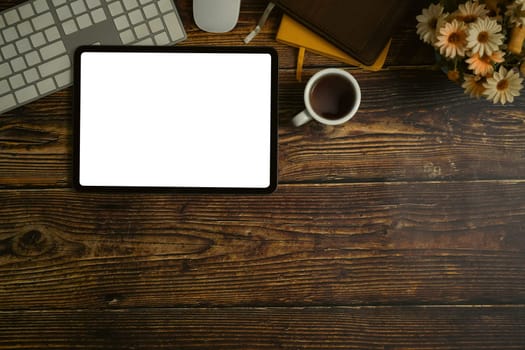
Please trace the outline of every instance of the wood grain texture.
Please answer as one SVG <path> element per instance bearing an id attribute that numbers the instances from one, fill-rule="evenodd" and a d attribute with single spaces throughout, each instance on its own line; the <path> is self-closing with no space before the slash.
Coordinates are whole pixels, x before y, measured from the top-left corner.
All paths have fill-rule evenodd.
<path id="1" fill-rule="evenodd" d="M 153 195 L 125 194 L 89 195 L 60 190 L 46 191 L 0 191 L 0 202 L 6 203 L 0 210 L 0 284 L 3 288 L 0 309 L 34 308 L 129 307 L 165 307 L 198 305 L 235 306 L 271 305 L 280 306 L 440 303 L 522 303 L 525 299 L 525 202 L 525 182 L 469 182 L 461 183 L 369 184 L 318 186 L 282 186 L 276 194 L 262 197 Z"/>
<path id="2" fill-rule="evenodd" d="M 341 182 L 491 179 L 524 179 L 525 173 L 525 103 L 522 98 L 512 106 L 494 106 L 486 101 L 473 100 L 463 95 L 461 89 L 443 78 L 439 72 L 424 70 L 394 70 L 375 73 L 356 71 L 356 75 L 362 87 L 363 97 L 361 108 L 351 123 L 338 127 L 323 127 L 312 122 L 298 131 L 289 121 L 302 108 L 302 83 L 295 82 L 291 70 L 281 70 L 280 107 L 279 180 L 283 183 L 320 182 L 334 181 Z M 71 185 L 71 161 L 72 127 L 70 111 L 71 90 L 67 90 L 29 105 L 28 109 L 38 110 L 38 114 L 23 115 L 24 107 L 0 119 L 0 187 L 9 188 L 17 187 L 22 188 L 47 186 L 64 187 Z M 306 71 L 306 77 L 314 73 L 314 69 Z"/>
<path id="3" fill-rule="evenodd" d="M 489 350 L 523 349 L 525 345 L 524 307 L 488 307 L 480 306 L 458 307 L 433 307 L 294 308 L 170 309 L 127 310 L 104 310 L 0 312 L 0 349 L 37 348 L 42 344 L 54 349 L 151 349 L 155 348 L 184 349 L 365 349 L 389 350 L 400 349 L 478 349 Z"/>
<path id="4" fill-rule="evenodd" d="M 276 9 L 251 46 L 274 46 L 279 54 L 279 189 L 270 196 L 196 195 L 168 193 L 79 193 L 71 190 L 72 89 L 66 89 L 0 116 L 0 349 L 161 349 L 504 349 L 525 349 L 525 98 L 503 107 L 469 98 L 433 66 L 433 51 L 416 37 L 415 17 L 431 0 L 416 1 L 403 24 L 395 34 L 384 70 L 373 73 L 342 65 L 336 61 L 307 52 L 303 82 L 294 79 L 297 50 L 274 41 L 281 14 Z M 322 68 L 338 66 L 350 70 L 362 86 L 363 102 L 353 121 L 341 127 L 322 127 L 314 123 L 299 129 L 290 126 L 291 117 L 303 108 L 302 94 L 306 79 Z M 243 0 L 239 24 L 231 33 L 211 35 L 198 30 L 192 19 L 192 0 L 175 0 L 189 38 L 179 45 L 240 46 L 245 35 L 253 29 L 268 0 Z M 0 0 L 1 11 L 24 0 Z"/>

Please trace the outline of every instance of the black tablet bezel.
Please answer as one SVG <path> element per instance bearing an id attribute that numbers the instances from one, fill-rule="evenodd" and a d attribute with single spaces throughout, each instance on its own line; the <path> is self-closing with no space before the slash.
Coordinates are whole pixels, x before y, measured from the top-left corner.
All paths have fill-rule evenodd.
<path id="1" fill-rule="evenodd" d="M 73 104 L 74 128 L 73 157 L 73 187 L 80 191 L 119 191 L 142 192 L 169 192 L 212 193 L 265 194 L 274 192 L 277 187 L 278 161 L 278 54 L 272 47 L 229 47 L 173 46 L 162 47 L 154 46 L 81 46 L 75 51 L 74 60 L 74 100 Z M 153 187 L 131 186 L 86 186 L 80 184 L 80 119 L 81 73 L 82 54 L 86 52 L 137 52 L 168 53 L 172 52 L 177 53 L 241 53 L 246 54 L 263 53 L 271 55 L 271 88 L 270 163 L 270 182 L 268 187 L 263 188 L 241 187 Z"/>

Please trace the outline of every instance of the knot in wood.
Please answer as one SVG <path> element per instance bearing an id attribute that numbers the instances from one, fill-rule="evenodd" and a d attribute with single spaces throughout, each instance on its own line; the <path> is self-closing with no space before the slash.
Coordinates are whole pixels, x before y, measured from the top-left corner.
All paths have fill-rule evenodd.
<path id="1" fill-rule="evenodd" d="M 52 239 L 38 230 L 33 229 L 21 234 L 15 236 L 12 242 L 12 251 L 15 255 L 22 256 L 28 256 L 32 257 L 41 255 L 49 251 L 52 247 Z"/>
<path id="2" fill-rule="evenodd" d="M 42 240 L 42 235 L 40 231 L 36 230 L 31 230 L 22 235 L 22 236 L 20 240 L 24 245 L 28 247 L 36 245 Z"/>

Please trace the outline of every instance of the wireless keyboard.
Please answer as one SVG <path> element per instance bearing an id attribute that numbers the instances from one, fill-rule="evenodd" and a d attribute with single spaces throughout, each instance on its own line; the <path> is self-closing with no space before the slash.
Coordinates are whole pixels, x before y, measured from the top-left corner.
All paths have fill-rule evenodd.
<path id="1" fill-rule="evenodd" d="M 186 39 L 186 34 L 175 6 L 171 0 L 31 0 L 0 12 L 0 114 L 59 90 L 72 84 L 73 55 L 76 48 L 82 45 L 169 45 Z"/>

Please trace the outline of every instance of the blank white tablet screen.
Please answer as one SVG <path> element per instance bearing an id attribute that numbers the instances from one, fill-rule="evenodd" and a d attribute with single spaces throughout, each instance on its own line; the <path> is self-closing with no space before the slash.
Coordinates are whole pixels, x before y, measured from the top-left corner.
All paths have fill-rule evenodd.
<path id="1" fill-rule="evenodd" d="M 81 58 L 80 102 L 79 181 L 80 186 L 178 187 L 241 188 L 266 188 L 270 185 L 271 129 L 271 55 L 267 53 L 200 53 L 178 52 L 83 52 Z"/>

